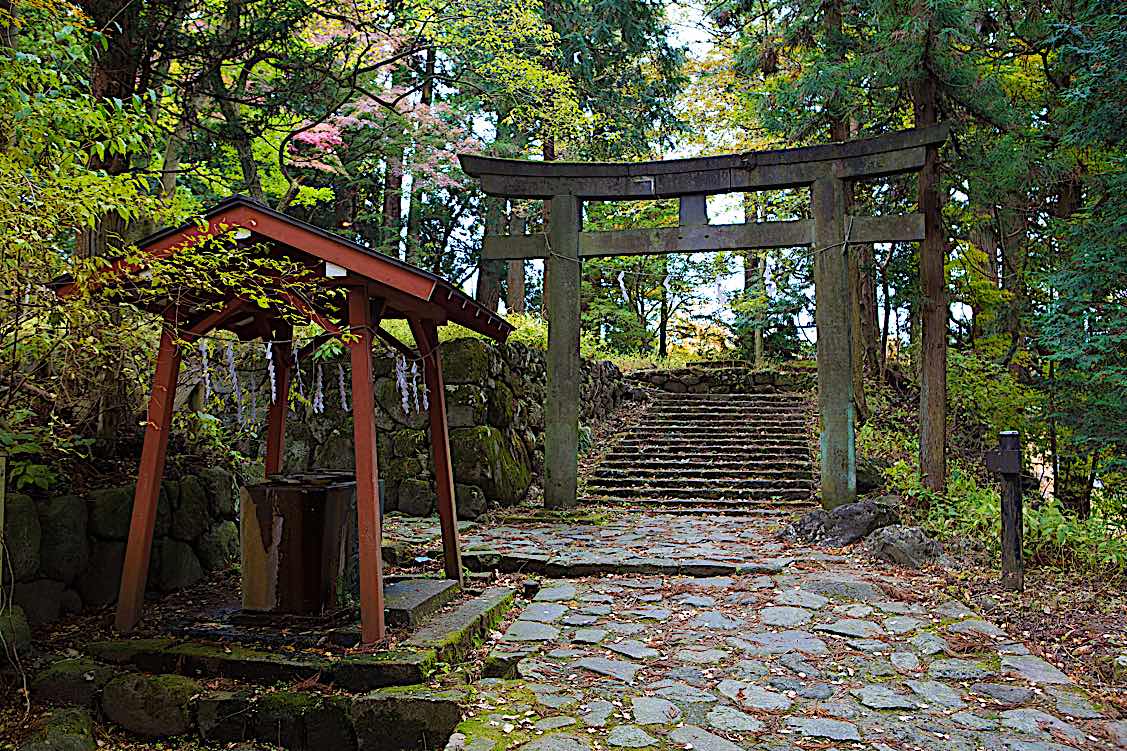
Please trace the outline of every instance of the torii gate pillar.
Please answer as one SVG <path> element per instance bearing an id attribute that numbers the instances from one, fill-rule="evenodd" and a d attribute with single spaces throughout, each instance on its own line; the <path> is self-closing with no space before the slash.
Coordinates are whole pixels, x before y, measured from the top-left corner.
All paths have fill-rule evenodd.
<path id="1" fill-rule="evenodd" d="M 579 407 L 581 382 L 580 333 L 580 280 L 579 237 L 581 221 L 581 207 L 579 199 L 572 195 L 558 195 L 551 199 L 548 238 L 550 250 L 546 262 L 548 284 L 544 285 L 548 303 L 548 348 L 545 411 L 545 471 L 544 504 L 550 508 L 572 508 L 577 502 Z"/>
<path id="2" fill-rule="evenodd" d="M 818 406 L 821 427 L 820 444 L 820 464 L 822 503 L 827 509 L 853 502 L 856 497 L 856 468 L 854 422 L 854 399 L 852 373 L 851 300 L 845 232 L 845 185 L 841 179 L 828 175 L 816 180 L 811 187 L 811 205 L 814 227 L 814 243 L 815 319 L 817 335 Z"/>

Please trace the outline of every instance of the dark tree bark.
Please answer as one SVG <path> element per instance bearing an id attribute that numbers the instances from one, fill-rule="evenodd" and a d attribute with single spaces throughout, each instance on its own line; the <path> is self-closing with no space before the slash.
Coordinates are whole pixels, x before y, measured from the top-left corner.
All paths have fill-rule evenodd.
<path id="1" fill-rule="evenodd" d="M 501 277 L 505 263 L 504 261 L 482 260 L 479 265 L 475 299 L 482 305 L 490 310 L 497 311 L 501 295 Z M 488 197 L 485 200 L 485 212 L 484 231 L 486 235 L 500 234 L 503 228 L 505 213 L 505 199 Z"/>

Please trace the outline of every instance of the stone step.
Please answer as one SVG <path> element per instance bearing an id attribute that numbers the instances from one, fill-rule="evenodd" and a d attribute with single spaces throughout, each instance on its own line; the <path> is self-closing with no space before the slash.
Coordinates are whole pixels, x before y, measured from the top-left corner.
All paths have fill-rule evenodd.
<path id="1" fill-rule="evenodd" d="M 811 439 L 803 429 L 782 429 L 776 426 L 749 427 L 744 425 L 736 426 L 697 425 L 699 426 L 650 426 L 636 428 L 625 435 L 623 439 L 644 439 L 653 437 L 674 439 L 683 438 L 693 439 L 714 437 L 728 439 L 741 438 L 754 441 L 777 438 L 806 442 Z"/>
<path id="2" fill-rule="evenodd" d="M 648 499 L 659 498 L 715 500 L 720 499 L 745 500 L 767 500 L 771 499 L 794 500 L 803 500 L 811 497 L 812 490 L 799 488 L 778 489 L 774 488 L 745 488 L 718 486 L 703 488 L 687 488 L 680 485 L 654 485 L 643 487 L 606 487 L 590 484 L 585 489 L 586 494 L 596 496 L 616 497 L 626 499 Z"/>
<path id="3" fill-rule="evenodd" d="M 694 504 L 709 505 L 737 505 L 757 507 L 770 506 L 783 506 L 808 507 L 814 503 L 811 493 L 790 491 L 776 494 L 707 494 L 674 490 L 667 493 L 654 491 L 643 494 L 638 493 L 606 492 L 589 488 L 583 493 L 585 497 L 596 503 L 612 503 L 665 504 L 687 506 Z"/>
<path id="4" fill-rule="evenodd" d="M 757 452 L 799 449 L 808 453 L 809 449 L 809 441 L 804 438 L 773 437 L 769 440 L 755 440 L 738 436 L 730 438 L 711 436 L 701 436 L 683 437 L 660 435 L 622 439 L 617 446 L 624 449 L 635 448 L 650 448 L 660 450 L 671 448 L 697 450 L 725 449 L 733 452 L 740 451 Z"/>
<path id="5" fill-rule="evenodd" d="M 804 427 L 810 423 L 804 415 L 773 416 L 760 414 L 742 413 L 737 412 L 728 414 L 701 415 L 697 413 L 673 414 L 663 413 L 651 414 L 636 424 L 640 426 L 659 425 L 685 425 L 689 426 L 710 425 L 770 425 Z"/>
<path id="6" fill-rule="evenodd" d="M 667 404 L 663 403 L 651 404 L 649 408 L 649 414 L 712 414 L 731 415 L 749 413 L 783 416 L 801 415 L 808 414 L 811 410 L 805 404 L 785 405 L 768 405 L 755 403 L 725 402 L 718 402 L 714 404 Z"/>
<path id="7" fill-rule="evenodd" d="M 759 435 L 782 434 L 808 438 L 808 422 L 782 423 L 768 421 L 744 421 L 711 421 L 689 422 L 685 421 L 653 422 L 640 423 L 631 427 L 628 433 L 640 434 L 663 433 L 676 434 L 682 432 L 693 434 L 706 433 Z"/>
<path id="8" fill-rule="evenodd" d="M 709 463 L 719 461 L 744 461 L 759 464 L 784 464 L 789 466 L 798 465 L 808 466 L 810 462 L 810 453 L 806 447 L 791 447 L 785 451 L 780 450 L 736 451 L 727 446 L 714 449 L 702 449 L 698 447 L 655 447 L 641 446 L 626 450 L 617 448 L 605 456 L 606 460 L 621 461 L 685 461 L 703 463 Z"/>
<path id="9" fill-rule="evenodd" d="M 631 455 L 627 458 L 606 458 L 597 466 L 596 471 L 611 470 L 617 473 L 660 471 L 683 472 L 744 472 L 767 475 L 800 471 L 810 471 L 810 461 L 793 461 L 778 463 L 768 461 L 702 460 L 668 457 L 654 457 Z"/>
<path id="10" fill-rule="evenodd" d="M 650 487 L 660 487 L 675 486 L 684 488 L 709 489 L 720 487 L 744 490 L 797 489 L 809 489 L 813 487 L 812 479 L 783 478 L 728 477 L 722 478 L 693 477 L 592 477 L 587 482 L 588 488 L 622 488 L 642 491 Z"/>
<path id="11" fill-rule="evenodd" d="M 753 470 L 738 468 L 716 468 L 707 466 L 691 467 L 661 467 L 655 466 L 641 467 L 636 465 L 627 467 L 607 466 L 604 462 L 592 474 L 592 479 L 633 479 L 639 481 L 645 481 L 649 479 L 664 478 L 706 479 L 712 481 L 723 478 L 784 480 L 788 479 L 803 480 L 812 480 L 811 468 L 796 468 Z"/>

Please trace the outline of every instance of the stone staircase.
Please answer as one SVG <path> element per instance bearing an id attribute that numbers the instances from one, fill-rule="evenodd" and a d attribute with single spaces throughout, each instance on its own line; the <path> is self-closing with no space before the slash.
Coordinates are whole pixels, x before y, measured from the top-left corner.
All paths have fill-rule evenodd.
<path id="1" fill-rule="evenodd" d="M 586 483 L 585 498 L 591 502 L 676 506 L 722 506 L 750 510 L 769 510 L 812 505 L 815 491 L 810 444 L 810 407 L 807 395 L 790 393 L 754 394 L 674 394 L 657 392 L 640 421 L 630 429 L 593 470 Z"/>

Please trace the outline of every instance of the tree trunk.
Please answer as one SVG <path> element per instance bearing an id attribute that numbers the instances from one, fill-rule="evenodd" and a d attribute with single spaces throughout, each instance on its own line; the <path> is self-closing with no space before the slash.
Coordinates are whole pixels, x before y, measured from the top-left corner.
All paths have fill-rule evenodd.
<path id="1" fill-rule="evenodd" d="M 418 228 L 424 196 L 423 189 L 413 184 L 408 209 L 405 257 L 407 262 L 423 268 L 424 261 L 422 257 L 422 250 L 418 235 Z M 428 108 L 432 105 L 434 96 L 435 58 L 435 49 L 429 46 L 425 52 L 423 75 L 424 79 L 420 91 L 420 103 Z"/>
<path id="2" fill-rule="evenodd" d="M 947 325 L 948 312 L 944 266 L 946 254 L 943 232 L 938 148 L 927 147 L 926 158 L 918 178 L 918 204 L 924 217 L 925 238 L 920 245 L 919 262 L 921 350 L 920 357 L 920 469 L 925 487 L 936 492 L 944 492 L 946 485 L 946 393 Z M 915 127 L 922 128 L 938 123 L 938 103 L 937 82 L 930 73 L 914 85 L 913 98 Z"/>
<path id="3" fill-rule="evenodd" d="M 504 265 L 503 261 L 486 260 L 482 259 L 479 264 L 475 298 L 480 304 L 490 310 L 494 311 L 498 309 L 501 293 L 501 275 Z M 502 234 L 505 212 L 505 199 L 492 197 L 485 197 L 484 231 L 486 235 Z"/>
<path id="4" fill-rule="evenodd" d="M 506 307 L 508 312 L 522 314 L 526 312 L 526 287 L 525 264 L 523 259 L 508 261 L 506 295 Z M 524 235 L 527 230 L 527 219 L 515 211 L 515 207 L 511 207 L 509 217 L 509 235 Z"/>

